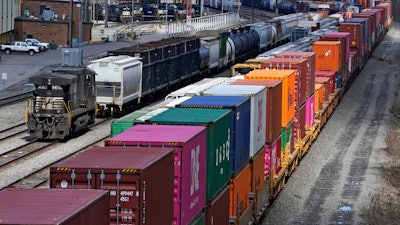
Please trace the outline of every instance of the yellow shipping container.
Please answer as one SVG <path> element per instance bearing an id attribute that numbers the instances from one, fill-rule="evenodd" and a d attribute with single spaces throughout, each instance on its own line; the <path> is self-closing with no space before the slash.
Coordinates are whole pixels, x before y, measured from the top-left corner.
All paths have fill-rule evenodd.
<path id="1" fill-rule="evenodd" d="M 273 69 L 271 70 L 257 69 L 252 71 L 245 75 L 244 79 L 255 79 L 278 80 L 282 80 L 282 123 L 281 127 L 286 127 L 289 123 L 289 122 L 293 120 L 295 115 L 295 76 L 296 70 L 277 70 Z"/>

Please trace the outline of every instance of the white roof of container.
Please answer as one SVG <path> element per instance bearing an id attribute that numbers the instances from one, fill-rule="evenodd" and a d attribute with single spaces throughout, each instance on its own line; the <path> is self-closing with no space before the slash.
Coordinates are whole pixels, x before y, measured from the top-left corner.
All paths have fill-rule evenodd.
<path id="1" fill-rule="evenodd" d="M 227 85 L 221 84 L 223 85 L 219 85 L 209 88 L 210 89 L 204 91 L 202 95 L 231 95 L 229 94 L 236 95 L 252 95 L 260 92 L 266 89 L 266 87 L 265 86 L 257 85 Z"/>
<path id="2" fill-rule="evenodd" d="M 124 55 L 121 55 L 117 56 L 110 56 L 94 60 L 90 61 L 89 65 L 92 64 L 101 64 L 103 63 L 105 67 L 108 64 L 106 63 L 111 63 L 120 66 L 122 66 L 133 63 L 137 63 L 140 62 L 140 58 Z"/>

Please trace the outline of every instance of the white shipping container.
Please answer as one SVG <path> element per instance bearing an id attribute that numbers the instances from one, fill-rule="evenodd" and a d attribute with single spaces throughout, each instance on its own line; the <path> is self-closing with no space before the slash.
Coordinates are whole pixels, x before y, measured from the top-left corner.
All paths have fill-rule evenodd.
<path id="1" fill-rule="evenodd" d="M 87 67 L 93 70 L 97 73 L 96 78 L 97 97 L 96 99 L 99 104 L 105 106 L 109 104 L 116 105 L 122 109 L 122 105 L 133 100 L 140 100 L 141 95 L 142 69 L 142 62 L 137 58 L 123 55 L 121 56 L 111 56 L 91 61 Z"/>
<path id="2" fill-rule="evenodd" d="M 249 96 L 251 101 L 250 108 L 250 157 L 254 157 L 254 155 L 262 149 L 265 143 L 266 121 L 266 86 L 250 85 L 235 85 L 223 84 L 221 85 L 214 86 L 206 90 L 201 94 L 206 95 L 233 96 Z"/>

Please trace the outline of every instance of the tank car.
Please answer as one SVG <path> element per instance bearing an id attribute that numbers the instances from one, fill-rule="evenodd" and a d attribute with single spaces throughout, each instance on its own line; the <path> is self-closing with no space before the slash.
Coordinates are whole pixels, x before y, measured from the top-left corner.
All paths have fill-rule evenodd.
<path id="1" fill-rule="evenodd" d="M 60 68 L 29 78 L 29 82 L 34 84 L 35 88 L 32 99 L 30 99 L 26 113 L 26 117 L 28 128 L 28 132 L 31 137 L 39 139 L 57 139 L 61 140 L 72 134 L 84 129 L 87 129 L 88 125 L 93 124 L 95 121 L 97 110 L 96 103 L 95 72 L 84 67 L 60 67 Z"/>

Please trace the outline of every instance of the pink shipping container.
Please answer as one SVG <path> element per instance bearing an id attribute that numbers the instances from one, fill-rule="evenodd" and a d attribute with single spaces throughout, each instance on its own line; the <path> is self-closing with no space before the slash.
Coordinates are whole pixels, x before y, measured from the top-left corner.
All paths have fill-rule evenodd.
<path id="1" fill-rule="evenodd" d="M 37 225 L 89 225 L 93 224 L 100 225 L 109 225 L 109 192 L 102 190 L 80 190 L 44 189 L 19 189 L 13 188 L 0 191 L 0 224 Z"/>
<path id="2" fill-rule="evenodd" d="M 181 225 L 188 224 L 203 208 L 206 203 L 206 170 L 207 166 L 206 161 L 207 144 L 206 135 L 206 127 L 200 126 L 170 125 L 137 125 L 105 141 L 105 146 L 134 146 L 171 147 L 175 148 L 174 209 L 174 225 Z"/>
<path id="3" fill-rule="evenodd" d="M 108 212 L 110 220 L 110 224 L 117 224 L 117 222 L 124 224 L 140 225 L 147 224 L 173 223 L 173 210 L 172 206 L 174 201 L 173 197 L 174 191 L 173 187 L 174 181 L 174 148 L 152 147 L 131 147 L 109 146 L 107 147 L 93 147 L 86 151 L 63 161 L 50 168 L 50 186 L 53 188 L 74 189 L 104 189 L 110 191 L 110 199 L 108 203 Z M 75 178 L 72 180 L 73 174 Z"/>
<path id="4" fill-rule="evenodd" d="M 282 52 L 277 54 L 275 57 L 284 58 L 302 58 L 307 59 L 308 74 L 307 78 L 307 80 L 308 85 L 306 93 L 308 97 L 309 96 L 313 93 L 314 93 L 315 87 L 315 76 L 316 60 L 316 56 L 315 52 L 295 52 L 285 51 L 287 52 Z"/>
<path id="5" fill-rule="evenodd" d="M 295 77 L 295 106 L 296 108 L 303 104 L 307 98 L 308 86 L 307 87 L 309 72 L 307 65 L 307 59 L 301 58 L 271 58 L 261 61 L 261 69 L 282 69 L 296 70 Z"/>
<path id="6" fill-rule="evenodd" d="M 270 144 L 266 145 L 266 158 L 269 153 L 270 155 L 270 163 L 267 163 L 267 157 L 266 159 L 265 176 L 268 176 L 269 173 L 272 173 L 274 175 L 278 175 L 281 169 L 282 169 L 281 150 L 282 146 L 281 141 L 281 136 L 278 136 L 276 140 Z"/>
<path id="7" fill-rule="evenodd" d="M 316 73 L 316 77 L 325 77 L 329 78 L 328 83 L 328 88 L 329 94 L 331 94 L 335 93 L 336 79 L 336 71 L 325 71 L 317 70 Z"/>
<path id="8" fill-rule="evenodd" d="M 229 223 L 229 210 L 230 194 L 230 190 L 228 185 L 207 205 L 206 210 L 206 225 L 228 225 Z"/>
<path id="9" fill-rule="evenodd" d="M 306 104 L 301 105 L 296 111 L 296 113 L 293 125 L 293 133 L 294 141 L 296 142 L 299 140 L 303 140 L 306 135 Z"/>
<path id="10" fill-rule="evenodd" d="M 315 103 L 315 94 L 311 95 L 306 101 L 306 129 L 308 129 L 310 127 L 314 126 L 315 122 L 314 120 L 315 118 L 315 111 L 314 107 Z"/>

